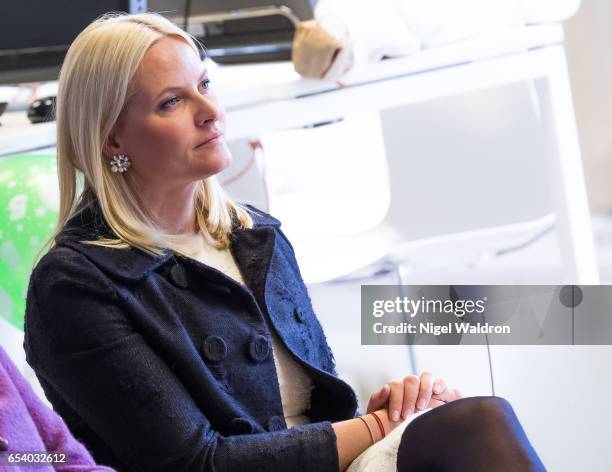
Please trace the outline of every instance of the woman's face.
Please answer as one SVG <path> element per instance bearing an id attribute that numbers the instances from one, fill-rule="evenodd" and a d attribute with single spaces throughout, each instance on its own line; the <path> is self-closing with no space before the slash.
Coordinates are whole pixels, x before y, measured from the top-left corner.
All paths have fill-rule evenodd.
<path id="1" fill-rule="evenodd" d="M 205 65 L 193 49 L 185 41 L 171 37 L 163 37 L 148 50 L 135 76 L 136 93 L 129 101 L 125 111 L 112 132 L 104 151 L 108 157 L 117 154 L 125 154 L 131 159 L 131 166 L 128 171 L 142 187 L 154 186 L 159 189 L 197 181 L 220 172 L 231 163 L 231 155 L 224 140 L 225 117 L 223 111 L 209 89 L 209 81 Z"/>

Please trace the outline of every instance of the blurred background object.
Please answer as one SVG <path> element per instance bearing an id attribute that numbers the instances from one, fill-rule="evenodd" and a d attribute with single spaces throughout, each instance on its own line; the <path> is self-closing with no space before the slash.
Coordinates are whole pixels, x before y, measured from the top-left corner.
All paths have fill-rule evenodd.
<path id="1" fill-rule="evenodd" d="M 53 154 L 26 154 L 0 158 L 0 206 L 3 210 L 0 215 L 0 316 L 12 323 L 16 327 L 22 330 L 25 311 L 25 300 L 29 277 L 36 257 L 51 234 L 57 221 L 59 208 L 59 198 L 55 157 Z"/>
<path id="2" fill-rule="evenodd" d="M 56 96 L 46 96 L 34 100 L 29 107 L 27 114 L 28 118 L 32 124 L 53 121 L 55 120 L 55 110 Z"/>
<path id="3" fill-rule="evenodd" d="M 3 2 L 3 13 L 0 17 L 0 84 L 56 80 L 58 76 L 59 67 L 71 42 L 84 27 L 97 17 L 106 12 L 115 11 L 137 12 L 146 11 L 146 0 L 97 0 L 93 2 L 79 2 L 77 8 L 72 0 L 55 0 L 51 2 L 36 0 L 22 0 L 20 1 Z"/>
<path id="4" fill-rule="evenodd" d="M 602 214 L 612 213 L 612 137 L 612 95 L 609 90 L 612 79 L 612 56 L 609 45 L 612 44 L 612 2 L 605 0 L 583 0 L 577 13 L 564 23 L 568 64 L 574 99 L 577 125 L 580 139 L 590 204 L 592 211 Z"/>
<path id="5" fill-rule="evenodd" d="M 149 10 L 160 12 L 204 42 L 208 56 L 217 62 L 227 64 L 245 62 L 253 62 L 279 60 L 289 60 L 291 56 L 291 45 L 298 23 L 313 18 L 317 0 L 285 0 L 281 2 L 271 2 L 263 0 L 217 0 L 209 1 L 187 0 L 148 0 Z"/>

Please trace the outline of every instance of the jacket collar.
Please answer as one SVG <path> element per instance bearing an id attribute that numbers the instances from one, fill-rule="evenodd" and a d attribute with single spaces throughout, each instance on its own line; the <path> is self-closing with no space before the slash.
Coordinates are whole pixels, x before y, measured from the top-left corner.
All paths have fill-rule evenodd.
<path id="1" fill-rule="evenodd" d="M 174 251 L 167 249 L 161 256 L 153 256 L 136 248 L 116 249 L 83 243 L 83 241 L 90 241 L 102 238 L 117 238 L 104 219 L 99 203 L 95 201 L 80 210 L 69 219 L 61 233 L 55 239 L 58 246 L 67 246 L 81 253 L 106 272 L 130 280 L 140 280 L 176 255 Z M 250 229 L 241 229 L 235 226 L 231 236 L 232 248 L 235 257 L 244 253 L 247 248 L 242 246 L 245 242 L 249 252 L 268 245 L 264 243 L 270 233 L 262 228 L 271 228 L 280 226 L 280 221 L 250 205 L 242 205 L 249 212 L 253 220 L 254 227 Z"/>

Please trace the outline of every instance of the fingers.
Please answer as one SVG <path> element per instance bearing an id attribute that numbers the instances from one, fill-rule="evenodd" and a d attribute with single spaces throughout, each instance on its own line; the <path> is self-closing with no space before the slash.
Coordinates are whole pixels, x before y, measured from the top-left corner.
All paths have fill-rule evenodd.
<path id="1" fill-rule="evenodd" d="M 372 411 L 376 411 L 384 407 L 388 399 L 390 391 L 391 390 L 389 384 L 384 384 L 382 388 L 371 395 L 368 405 L 367 409 L 367 413 L 371 413 Z"/>
<path id="2" fill-rule="evenodd" d="M 433 386 L 434 380 L 432 376 L 429 372 L 424 372 L 421 374 L 418 398 L 416 405 L 417 410 L 424 410 L 430 402 L 433 391 Z"/>
<path id="3" fill-rule="evenodd" d="M 373 393 L 368 404 L 367 412 L 369 413 L 386 407 L 390 421 L 395 422 L 406 419 L 418 410 L 422 410 L 453 401 L 463 397 L 458 389 L 449 389 L 444 379 L 434 377 L 428 372 L 423 372 L 420 377 L 411 374 L 400 381 L 394 380 L 387 383 L 378 391 Z"/>
<path id="4" fill-rule="evenodd" d="M 439 394 L 435 394 L 432 396 L 432 400 L 436 400 L 441 401 L 448 403 L 456 400 L 462 398 L 461 392 L 457 389 L 446 389 L 443 393 Z"/>
<path id="5" fill-rule="evenodd" d="M 390 393 L 389 398 L 388 411 L 389 417 L 391 421 L 395 422 L 399 421 L 402 407 L 403 403 L 404 391 L 404 387 L 403 382 L 397 381 L 393 381 L 389 382 L 390 386 Z"/>
<path id="6" fill-rule="evenodd" d="M 409 375 L 403 379 L 404 390 L 404 394 L 402 410 L 402 419 L 405 419 L 409 416 L 413 414 L 415 409 L 419 391 L 420 378 L 415 375 Z"/>
<path id="7" fill-rule="evenodd" d="M 433 398 L 432 398 L 428 406 L 428 408 L 436 408 L 438 407 L 446 404 L 446 402 L 440 401 Z"/>
<path id="8" fill-rule="evenodd" d="M 437 378 L 434 383 L 433 386 L 433 394 L 441 394 L 446 390 L 447 386 L 445 380 L 441 378 Z"/>

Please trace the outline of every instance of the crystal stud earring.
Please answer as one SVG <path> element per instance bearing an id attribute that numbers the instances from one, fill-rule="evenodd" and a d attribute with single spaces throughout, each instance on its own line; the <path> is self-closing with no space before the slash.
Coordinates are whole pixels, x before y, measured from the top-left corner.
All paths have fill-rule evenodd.
<path id="1" fill-rule="evenodd" d="M 114 173 L 118 172 L 121 173 L 126 172 L 130 165 L 130 161 L 127 155 L 118 154 L 120 155 L 114 155 L 110 162 L 111 170 Z"/>

